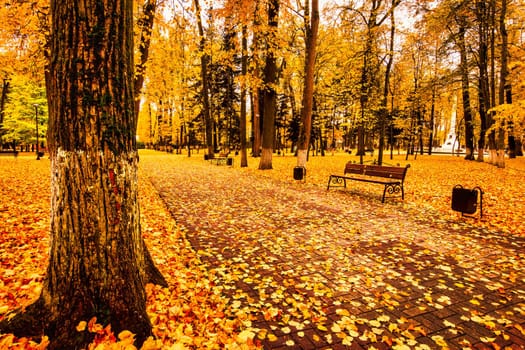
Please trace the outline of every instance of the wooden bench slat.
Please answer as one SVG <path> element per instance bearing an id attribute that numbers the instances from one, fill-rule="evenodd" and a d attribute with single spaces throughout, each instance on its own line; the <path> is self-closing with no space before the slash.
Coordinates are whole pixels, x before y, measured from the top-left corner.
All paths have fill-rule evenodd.
<path id="1" fill-rule="evenodd" d="M 233 166 L 233 161 L 235 160 L 231 157 L 216 157 L 212 158 L 208 158 L 208 161 L 213 164 L 218 165 L 224 165 Z"/>
<path id="2" fill-rule="evenodd" d="M 394 166 L 371 165 L 357 164 L 349 162 L 345 166 L 344 175 L 330 175 L 327 190 L 331 187 L 331 183 L 333 187 L 346 187 L 346 180 L 350 180 L 374 183 L 383 184 L 384 188 L 382 202 L 384 202 L 387 191 L 389 194 L 401 192 L 402 199 L 404 199 L 404 188 L 403 186 L 406 173 L 410 165 L 404 167 Z M 359 177 L 350 177 L 345 175 L 347 174 L 352 174 L 359 175 Z"/>

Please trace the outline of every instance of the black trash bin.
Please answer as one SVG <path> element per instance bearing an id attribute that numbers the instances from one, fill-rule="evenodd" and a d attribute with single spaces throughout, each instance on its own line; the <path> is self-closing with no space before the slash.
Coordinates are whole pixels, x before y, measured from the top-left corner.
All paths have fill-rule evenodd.
<path id="1" fill-rule="evenodd" d="M 478 195 L 479 193 L 480 213 L 480 218 L 482 215 L 482 192 L 481 188 L 477 187 L 470 189 L 465 188 L 460 185 L 455 185 L 452 191 L 452 199 L 451 206 L 454 211 L 462 212 L 460 213 L 465 214 L 473 214 L 476 212 L 478 205 Z"/>
<path id="2" fill-rule="evenodd" d="M 296 166 L 295 168 L 294 166 L 293 176 L 295 180 L 302 180 L 305 178 L 306 172 L 306 168 L 302 166 Z"/>

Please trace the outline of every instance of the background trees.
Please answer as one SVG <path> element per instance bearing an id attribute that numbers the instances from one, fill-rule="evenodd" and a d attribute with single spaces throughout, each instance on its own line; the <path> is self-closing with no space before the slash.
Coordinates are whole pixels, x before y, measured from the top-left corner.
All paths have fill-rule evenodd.
<path id="1" fill-rule="evenodd" d="M 2 87 L 0 109 L 0 148 L 14 148 L 26 150 L 33 150 L 36 144 L 36 121 L 35 105 L 38 105 L 39 140 L 44 142 L 47 125 L 47 110 L 44 83 L 43 69 L 45 62 L 44 48 L 46 19 L 45 14 L 47 1 L 37 1 L 33 2 L 22 2 L 4 3 L 0 8 L 0 19 L 3 24 L 0 30 L 0 78 L 2 82 Z"/>
<path id="2" fill-rule="evenodd" d="M 331 148 L 354 149 L 360 154 L 369 149 L 407 149 L 409 153 L 440 151 L 438 147 L 445 143 L 454 106 L 460 150 L 464 150 L 466 159 L 483 159 L 484 151 L 491 149 L 488 160 L 503 166 L 501 157 L 506 150 L 510 156 L 520 155 L 523 135 L 522 82 L 523 30 L 519 24 L 523 9 L 516 0 L 467 1 L 459 0 L 426 1 L 404 0 L 364 2 L 341 0 L 320 2 L 319 38 L 316 47 L 312 104 L 312 134 L 309 140 L 310 150 L 317 153 Z M 160 149 L 192 152 L 205 147 L 210 155 L 218 151 L 251 149 L 252 156 L 260 156 L 262 133 L 267 132 L 265 149 L 269 150 L 263 162 L 269 166 L 269 155 L 282 149 L 295 151 L 302 123 L 296 123 L 304 105 L 302 98 L 305 88 L 305 63 L 309 16 L 305 1 L 274 0 L 209 2 L 181 0 L 175 2 L 147 1 L 136 4 L 137 71 L 136 92 L 142 91 L 135 110 L 140 112 L 138 135 L 140 143 Z M 41 25 L 46 2 L 41 0 L 33 5 L 23 2 L 3 6 L 0 12 L 6 24 L 2 29 L 2 42 L 6 50 L 2 51 L 4 88 L 3 143 L 16 139 L 30 148 L 36 138 L 30 127 L 30 108 L 23 109 L 10 104 L 14 85 L 28 81 L 42 89 L 42 66 L 45 26 Z M 264 124 L 265 107 L 264 97 L 267 91 L 276 91 L 275 121 Z M 278 27 L 269 26 L 268 9 L 270 4 L 279 5 Z M 275 81 L 268 80 L 265 60 L 273 56 L 275 60 Z M 20 105 L 39 98 L 16 99 Z M 146 30 L 154 17 L 155 26 L 151 34 Z M 42 109 L 43 131 L 47 116 Z M 157 16 L 151 17 L 151 9 L 157 9 Z"/>

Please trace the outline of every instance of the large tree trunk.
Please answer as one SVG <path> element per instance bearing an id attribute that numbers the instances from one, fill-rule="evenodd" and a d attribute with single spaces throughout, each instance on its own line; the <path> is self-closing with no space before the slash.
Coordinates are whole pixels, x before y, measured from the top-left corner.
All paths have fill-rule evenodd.
<path id="1" fill-rule="evenodd" d="M 264 73 L 264 83 L 265 83 L 263 95 L 264 106 L 263 119 L 262 142 L 262 151 L 259 165 L 259 169 L 263 170 L 268 169 L 272 169 L 272 157 L 274 145 L 275 133 L 275 122 L 277 98 L 277 94 L 275 88 L 277 81 L 277 67 L 274 47 L 268 48 Z M 275 45 L 276 41 L 270 38 L 275 37 L 275 32 L 278 25 L 279 5 L 279 0 L 271 0 L 268 5 L 268 22 L 270 29 L 269 37 L 268 41 L 271 45 Z"/>
<path id="2" fill-rule="evenodd" d="M 305 69 L 305 85 L 303 93 L 302 108 L 301 113 L 302 125 L 300 131 L 298 145 L 297 166 L 306 167 L 312 123 L 312 117 L 314 86 L 314 80 L 316 53 L 317 41 L 319 22 L 319 8 L 317 0 L 312 0 L 312 14 L 310 23 L 304 23 L 307 30 L 306 46 Z M 306 0 L 305 13 L 305 18 L 309 19 L 309 9 L 308 2 L 311 0 Z"/>
<path id="3" fill-rule="evenodd" d="M 109 324 L 116 333 L 126 329 L 136 334 L 137 343 L 141 344 L 151 333 L 151 325 L 146 311 L 145 278 L 145 247 L 141 238 L 137 181 L 137 161 L 133 90 L 133 1 L 87 0 L 80 5 L 74 0 L 51 0 L 52 23 L 50 63 L 48 69 L 47 86 L 50 117 L 48 135 L 51 164 L 51 240 L 49 262 L 40 299 L 23 313 L 0 325 L 0 332 L 13 332 L 16 336 L 46 334 L 51 339 L 50 349 L 72 349 L 84 347 L 92 340 L 92 335 L 86 331 L 78 332 L 76 328 L 80 321 L 89 321 L 93 316 L 103 325 Z"/>

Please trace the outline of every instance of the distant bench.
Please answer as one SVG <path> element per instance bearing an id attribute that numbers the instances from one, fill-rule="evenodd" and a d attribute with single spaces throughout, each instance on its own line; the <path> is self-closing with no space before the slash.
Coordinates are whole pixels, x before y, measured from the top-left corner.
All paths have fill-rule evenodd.
<path id="1" fill-rule="evenodd" d="M 404 188 L 403 186 L 406 173 L 410 165 L 404 167 L 394 166 L 355 164 L 348 162 L 345 167 L 344 175 L 331 174 L 329 178 L 327 189 L 328 190 L 332 187 L 342 187 L 346 188 L 346 181 L 349 180 L 358 181 L 381 184 L 384 185 L 382 200 L 383 204 L 385 200 L 386 194 L 401 194 L 402 199 L 404 199 Z M 352 174 L 356 176 L 347 176 L 347 174 Z"/>
<path id="2" fill-rule="evenodd" d="M 14 155 L 12 156 L 17 157 L 19 152 L 20 151 L 14 150 L 0 150 L 0 156 L 5 155 Z"/>
<path id="3" fill-rule="evenodd" d="M 228 157 L 228 154 L 219 154 L 219 156 L 210 157 L 208 154 L 204 154 L 204 159 L 209 161 L 211 163 L 217 165 L 224 165 L 233 166 L 233 160 L 235 160 L 231 157 Z"/>
<path id="4" fill-rule="evenodd" d="M 210 162 L 216 165 L 224 165 L 233 166 L 233 158 L 231 157 L 216 157 L 209 159 Z"/>

